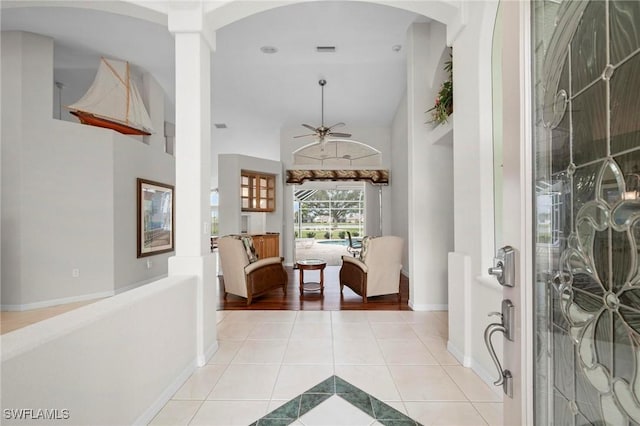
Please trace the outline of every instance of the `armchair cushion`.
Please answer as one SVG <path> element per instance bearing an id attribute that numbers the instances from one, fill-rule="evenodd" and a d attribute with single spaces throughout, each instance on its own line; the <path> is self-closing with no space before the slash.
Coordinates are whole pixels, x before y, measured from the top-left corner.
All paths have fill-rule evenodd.
<path id="1" fill-rule="evenodd" d="M 383 237 L 370 238 L 364 237 L 363 242 L 363 260 L 343 255 L 343 262 L 340 272 L 340 279 L 341 291 L 346 286 L 350 288 L 357 294 L 363 297 L 363 301 L 367 303 L 367 297 L 388 294 L 396 294 L 400 295 L 399 288 L 403 242 L 402 238 L 395 236 L 381 236 Z"/>
<path id="2" fill-rule="evenodd" d="M 368 268 L 366 264 L 364 262 L 357 258 L 355 258 L 351 256 L 346 256 L 344 255 L 342 256 L 343 264 L 346 263 L 352 264 L 362 270 L 362 272 L 366 273 L 368 272 Z"/>
<path id="3" fill-rule="evenodd" d="M 285 295 L 288 281 L 288 276 L 282 263 L 283 259 L 278 257 L 274 257 L 257 260 L 252 263 L 249 262 L 249 256 L 246 245 L 241 236 L 234 235 L 220 238 L 218 243 L 220 260 L 223 273 L 225 297 L 228 293 L 247 298 L 247 304 L 251 303 L 253 297 L 276 288 L 282 288 Z"/>

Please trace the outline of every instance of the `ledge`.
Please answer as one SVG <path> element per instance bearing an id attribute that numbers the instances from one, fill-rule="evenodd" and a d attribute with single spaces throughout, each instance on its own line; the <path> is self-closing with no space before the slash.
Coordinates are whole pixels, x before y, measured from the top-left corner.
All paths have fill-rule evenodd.
<path id="1" fill-rule="evenodd" d="M 453 113 L 448 117 L 447 121 L 436 126 L 429 132 L 429 137 L 432 144 L 437 145 L 453 146 L 453 123 L 454 115 Z"/>

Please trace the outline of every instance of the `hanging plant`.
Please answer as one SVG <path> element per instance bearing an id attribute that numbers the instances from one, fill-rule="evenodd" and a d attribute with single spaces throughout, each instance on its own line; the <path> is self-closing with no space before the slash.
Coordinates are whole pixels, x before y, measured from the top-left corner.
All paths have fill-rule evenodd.
<path id="1" fill-rule="evenodd" d="M 431 113 L 432 119 L 428 122 L 434 122 L 438 124 L 445 123 L 453 111 L 453 95 L 452 72 L 452 59 L 451 59 L 445 63 L 444 69 L 448 74 L 448 79 L 442 83 L 442 85 L 435 100 L 435 105 L 425 112 Z"/>

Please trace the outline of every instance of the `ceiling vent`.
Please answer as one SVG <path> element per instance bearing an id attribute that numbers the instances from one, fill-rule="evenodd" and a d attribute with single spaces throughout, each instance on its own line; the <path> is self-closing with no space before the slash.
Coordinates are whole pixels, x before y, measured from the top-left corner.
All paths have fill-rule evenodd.
<path id="1" fill-rule="evenodd" d="M 226 129 L 227 127 L 228 126 L 224 123 L 215 123 L 214 126 L 218 129 Z"/>
<path id="2" fill-rule="evenodd" d="M 335 52 L 336 49 L 335 46 L 317 46 L 316 49 L 317 52 L 322 53 L 331 53 Z"/>

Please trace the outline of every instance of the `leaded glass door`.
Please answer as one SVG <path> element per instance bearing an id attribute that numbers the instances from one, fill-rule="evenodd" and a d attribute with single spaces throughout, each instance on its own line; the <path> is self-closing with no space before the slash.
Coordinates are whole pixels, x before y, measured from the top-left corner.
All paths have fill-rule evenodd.
<path id="1" fill-rule="evenodd" d="M 535 228 L 536 242 L 535 275 L 534 403 L 536 424 L 575 425 L 601 424 L 640 425 L 640 1 L 599 0 L 595 1 L 532 1 L 533 109 L 533 138 L 535 149 Z"/>

